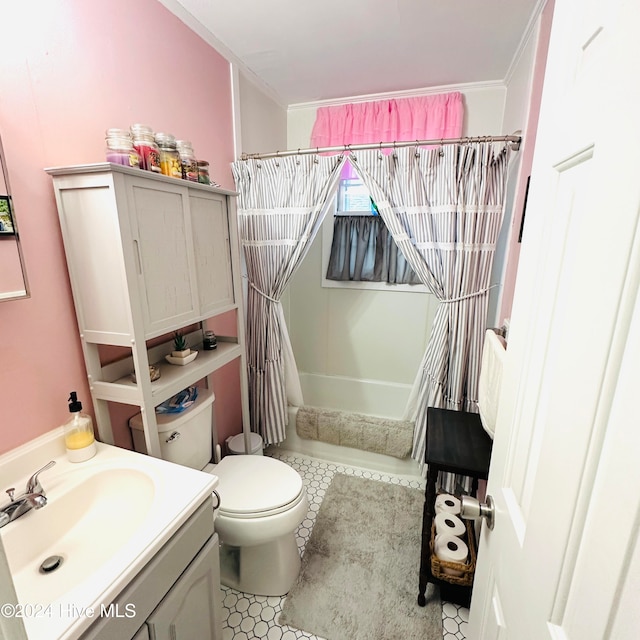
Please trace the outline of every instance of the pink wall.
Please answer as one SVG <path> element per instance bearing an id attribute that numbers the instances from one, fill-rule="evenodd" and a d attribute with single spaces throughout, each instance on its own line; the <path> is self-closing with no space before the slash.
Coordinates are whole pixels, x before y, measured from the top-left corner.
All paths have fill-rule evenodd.
<path id="1" fill-rule="evenodd" d="M 24 284 L 17 244 L 13 235 L 4 237 L 0 235 L 0 292 L 19 292 L 24 290 Z"/>
<path id="2" fill-rule="evenodd" d="M 97 3 L 84 0 L 33 0 L 29 2 L 2 2 L 0 15 L 3 32 L 3 54 L 0 58 L 2 97 L 0 104 L 0 127 L 20 229 L 32 298 L 0 303 L 0 387 L 3 396 L 0 416 L 0 452 L 7 451 L 61 424 L 67 417 L 68 391 L 77 389 L 88 410 L 92 409 L 64 257 L 51 179 L 42 169 L 52 166 L 104 161 L 104 130 L 109 127 L 127 127 L 136 121 L 193 141 L 197 156 L 210 160 L 213 178 L 227 188 L 235 188 L 229 166 L 233 158 L 231 91 L 229 65 L 224 59 L 155 0 L 111 0 Z M 237 384 L 225 369 L 215 376 L 216 412 L 225 432 L 241 431 Z"/>
<path id="3" fill-rule="evenodd" d="M 521 227 L 527 184 L 527 179 L 531 172 L 543 85 L 554 5 L 554 0 L 548 0 L 541 14 L 539 37 L 537 47 L 529 110 L 528 119 L 523 135 L 521 152 L 522 156 L 519 173 L 510 232 L 505 279 L 499 316 L 500 324 L 506 319 L 510 317 L 512 306 L 520 251 L 519 234 Z"/>

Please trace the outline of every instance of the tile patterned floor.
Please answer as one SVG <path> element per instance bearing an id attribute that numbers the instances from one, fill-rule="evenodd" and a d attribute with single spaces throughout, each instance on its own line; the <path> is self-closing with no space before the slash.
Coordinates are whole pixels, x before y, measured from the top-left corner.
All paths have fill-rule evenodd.
<path id="1" fill-rule="evenodd" d="M 223 640 L 252 640 L 256 639 L 275 640 L 323 640 L 316 636 L 306 632 L 278 624 L 278 618 L 285 598 L 260 596 L 245 594 L 223 586 L 222 591 L 224 620 L 223 625 Z M 283 452 L 270 453 L 274 457 L 281 459 L 299 472 L 303 479 L 310 505 L 308 515 L 296 532 L 297 542 L 301 555 L 310 536 L 321 502 L 334 474 L 341 473 L 358 476 L 419 488 L 423 488 L 424 484 L 420 480 L 333 463 L 298 454 Z M 468 619 L 468 609 L 443 601 L 443 640 L 464 640 Z"/>

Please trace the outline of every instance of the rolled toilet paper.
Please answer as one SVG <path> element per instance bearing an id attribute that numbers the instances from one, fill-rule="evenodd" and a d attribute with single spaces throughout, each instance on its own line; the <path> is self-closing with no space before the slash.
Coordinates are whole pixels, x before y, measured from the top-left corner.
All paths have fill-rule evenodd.
<path id="1" fill-rule="evenodd" d="M 435 506 L 435 514 L 444 513 L 450 513 L 456 515 L 460 513 L 461 504 L 459 499 L 452 495 L 448 494 L 440 494 L 436 497 Z"/>
<path id="2" fill-rule="evenodd" d="M 434 548 L 435 554 L 440 560 L 465 564 L 467 563 L 468 553 L 468 548 L 464 541 L 455 536 L 449 535 L 439 535 L 435 541 Z M 455 576 L 461 576 L 464 572 L 447 567 L 442 567 L 443 572 Z"/>
<path id="3" fill-rule="evenodd" d="M 436 535 L 445 534 L 457 536 L 463 536 L 466 532 L 466 528 L 463 522 L 455 515 L 448 513 L 440 513 L 435 516 Z"/>

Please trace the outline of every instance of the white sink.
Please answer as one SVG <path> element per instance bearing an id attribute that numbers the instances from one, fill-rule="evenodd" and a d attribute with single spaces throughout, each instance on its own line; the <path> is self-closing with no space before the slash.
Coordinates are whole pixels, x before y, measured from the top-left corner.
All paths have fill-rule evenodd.
<path id="1" fill-rule="evenodd" d="M 32 612 L 24 620 L 29 639 L 77 639 L 120 592 L 191 515 L 218 483 L 214 476 L 139 454 L 98 443 L 98 454 L 84 463 L 69 463 L 56 440 L 55 447 L 41 447 L 41 452 L 28 451 L 21 469 L 25 479 L 53 458 L 57 465 L 38 476 L 49 501 L 40 509 L 31 511 L 0 529 L 0 534 L 19 603 Z M 11 453 L 0 457 L 0 482 L 4 482 L 20 465 L 20 459 Z M 62 561 L 58 568 L 48 573 L 40 572 L 41 563 L 52 556 L 60 556 Z M 22 493 L 26 480 L 14 477 L 10 485 Z"/>
<path id="2" fill-rule="evenodd" d="M 48 493 L 48 505 L 36 511 L 32 510 L 4 528 L 2 539 L 17 592 L 28 592 L 32 602 L 51 602 L 65 595 L 79 583 L 89 578 L 139 531 L 144 524 L 152 505 L 155 491 L 153 479 L 143 472 L 135 469 L 115 467 L 107 470 L 98 470 L 79 484 Z M 45 575 L 38 570 L 43 561 L 54 554 L 62 558 L 61 567 Z M 44 476 L 41 483 L 46 486 Z"/>

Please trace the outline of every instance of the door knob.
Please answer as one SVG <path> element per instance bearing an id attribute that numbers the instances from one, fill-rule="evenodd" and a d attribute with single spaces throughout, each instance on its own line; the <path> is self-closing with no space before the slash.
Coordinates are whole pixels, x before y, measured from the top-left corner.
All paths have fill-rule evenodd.
<path id="1" fill-rule="evenodd" d="M 494 525 L 495 509 L 494 502 L 491 495 L 486 495 L 486 503 L 481 503 L 476 499 L 470 496 L 462 496 L 461 501 L 461 507 L 460 514 L 463 519 L 473 519 L 479 517 L 485 518 L 487 525 L 491 531 Z"/>

